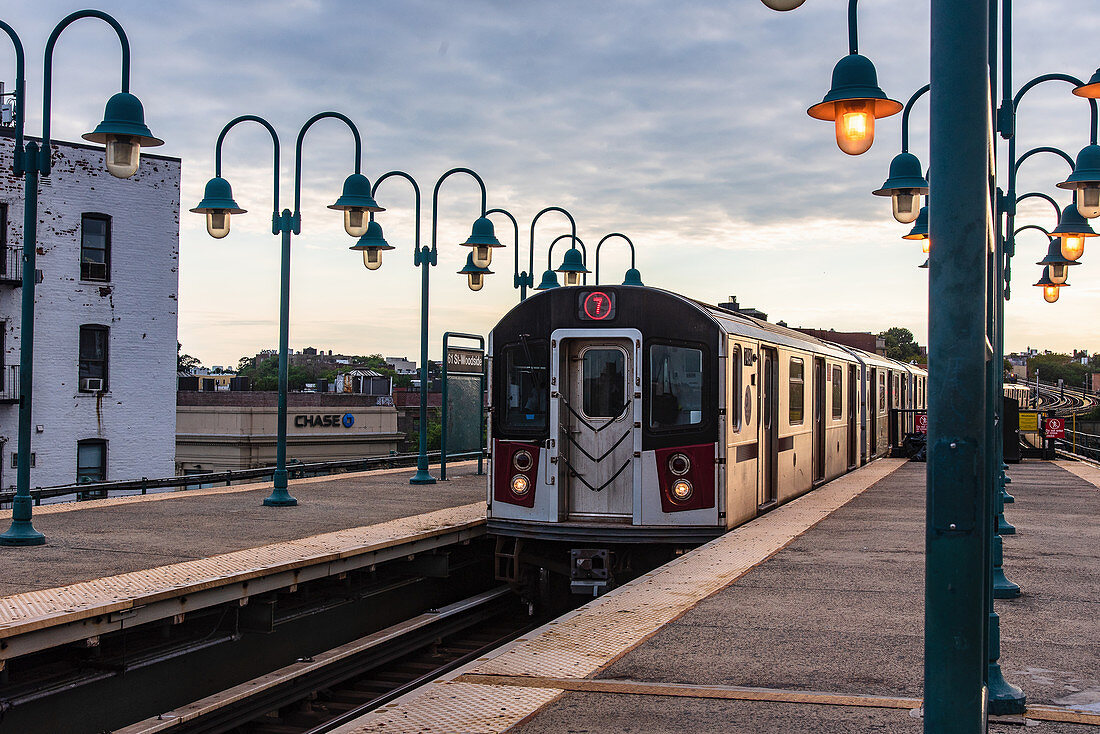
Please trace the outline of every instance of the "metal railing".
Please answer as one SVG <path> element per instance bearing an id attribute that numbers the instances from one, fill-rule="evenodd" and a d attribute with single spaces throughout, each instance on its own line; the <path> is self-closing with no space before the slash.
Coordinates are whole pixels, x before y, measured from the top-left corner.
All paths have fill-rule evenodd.
<path id="1" fill-rule="evenodd" d="M 19 365 L 7 365 L 0 368 L 0 402 L 18 402 L 19 398 Z"/>
<path id="2" fill-rule="evenodd" d="M 227 486 L 247 480 L 271 481 L 275 466 L 222 471 L 162 478 L 80 483 L 36 488 L 30 492 L 36 506 L 44 500 L 72 495 L 78 501 L 130 494 L 144 494 L 159 490 L 185 490 L 218 484 Z M 366 470 L 415 466 L 418 454 L 395 454 L 356 459 L 309 463 L 288 463 L 287 467 L 289 479 Z M 485 457 L 483 451 L 448 454 L 448 459 L 476 459 Z M 15 495 L 15 490 L 0 491 L 0 506 L 11 503 Z M 428 452 L 429 459 L 439 460 L 440 452 Z"/>
<path id="3" fill-rule="evenodd" d="M 1058 448 L 1064 451 L 1089 458 L 1093 460 L 1100 460 L 1100 435 L 1091 434 L 1082 432 L 1074 432 L 1067 427 L 1064 438 L 1056 441 Z"/>

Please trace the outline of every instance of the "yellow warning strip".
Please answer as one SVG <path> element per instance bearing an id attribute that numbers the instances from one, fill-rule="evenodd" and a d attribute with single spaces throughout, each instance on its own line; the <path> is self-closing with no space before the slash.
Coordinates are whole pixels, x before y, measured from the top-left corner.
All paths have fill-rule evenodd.
<path id="1" fill-rule="evenodd" d="M 619 679 L 610 680 L 545 677 L 465 674 L 454 679 L 454 683 L 562 690 L 562 691 L 700 698 L 749 701 L 915 710 L 921 707 L 922 699 L 915 698 L 833 693 L 752 687 L 649 682 Z M 1035 720 L 1100 726 L 1100 714 L 1062 707 L 1038 705 L 1027 707 L 1025 717 Z"/>

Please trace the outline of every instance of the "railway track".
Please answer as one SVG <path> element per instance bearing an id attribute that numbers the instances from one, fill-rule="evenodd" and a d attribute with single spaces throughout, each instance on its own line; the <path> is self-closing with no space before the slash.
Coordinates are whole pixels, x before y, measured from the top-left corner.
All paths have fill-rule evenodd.
<path id="1" fill-rule="evenodd" d="M 322 734 L 354 719 L 482 655 L 546 621 L 528 616 L 527 608 L 505 585 L 429 612 L 286 667 L 163 715 L 119 730 L 116 734 L 139 734 L 156 731 L 249 734 Z M 177 725 L 165 730 L 164 720 L 178 719 Z"/>

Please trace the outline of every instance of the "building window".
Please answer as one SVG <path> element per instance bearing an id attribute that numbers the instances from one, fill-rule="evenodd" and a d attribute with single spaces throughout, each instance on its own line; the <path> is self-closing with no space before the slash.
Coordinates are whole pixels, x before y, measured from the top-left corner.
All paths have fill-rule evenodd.
<path id="1" fill-rule="evenodd" d="M 79 333 L 79 392 L 101 392 L 108 390 L 108 328 L 101 325 L 81 325 Z"/>
<path id="2" fill-rule="evenodd" d="M 842 368 L 834 365 L 832 375 L 832 418 L 837 421 L 843 417 L 843 373 Z"/>
<path id="3" fill-rule="evenodd" d="M 11 466 L 14 470 L 18 468 L 18 451 L 13 451 L 11 455 Z M 30 466 L 35 469 L 36 466 L 36 453 L 31 451 L 30 458 Z"/>
<path id="4" fill-rule="evenodd" d="M 802 359 L 791 357 L 789 373 L 789 423 L 793 425 L 802 424 L 804 419 L 804 364 Z"/>
<path id="5" fill-rule="evenodd" d="M 106 465 L 107 447 L 105 441 L 96 439 L 78 441 L 77 454 L 77 483 L 96 482 L 106 481 Z"/>
<path id="6" fill-rule="evenodd" d="M 81 216 L 81 225 L 80 279 L 88 281 L 109 281 L 110 247 L 110 218 L 102 214 L 87 213 Z"/>
<path id="7" fill-rule="evenodd" d="M 8 205 L 5 203 L 0 203 L 0 276 L 14 275 L 14 268 L 8 266 L 11 259 L 8 255 Z"/>

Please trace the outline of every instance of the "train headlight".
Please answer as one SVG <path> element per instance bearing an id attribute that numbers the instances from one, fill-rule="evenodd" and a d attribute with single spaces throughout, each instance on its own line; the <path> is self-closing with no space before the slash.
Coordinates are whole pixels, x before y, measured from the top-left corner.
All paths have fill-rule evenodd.
<path id="1" fill-rule="evenodd" d="M 532 455 L 529 451 L 521 449 L 514 454 L 512 458 L 513 467 L 518 471 L 525 472 L 529 471 L 533 465 L 533 459 Z"/>
<path id="2" fill-rule="evenodd" d="M 679 479 L 672 484 L 671 491 L 671 495 L 674 501 L 683 503 L 689 500 L 693 493 L 693 488 L 691 483 L 685 479 Z"/>
<path id="3" fill-rule="evenodd" d="M 691 468 L 691 462 L 689 457 L 682 453 L 678 453 L 671 456 L 668 461 L 668 466 L 669 470 L 673 475 L 680 476 L 684 476 Z"/>
<path id="4" fill-rule="evenodd" d="M 519 497 L 525 496 L 528 492 L 530 488 L 529 481 L 526 476 L 521 474 L 513 476 L 511 483 L 511 490 L 513 494 Z"/>

